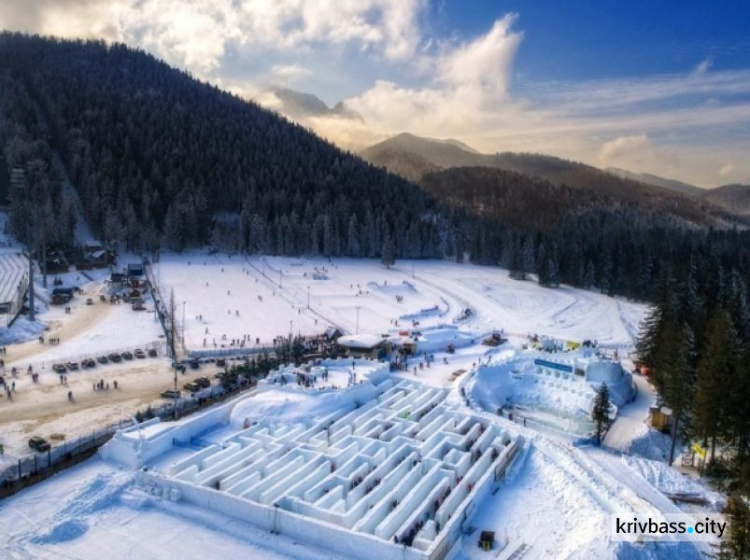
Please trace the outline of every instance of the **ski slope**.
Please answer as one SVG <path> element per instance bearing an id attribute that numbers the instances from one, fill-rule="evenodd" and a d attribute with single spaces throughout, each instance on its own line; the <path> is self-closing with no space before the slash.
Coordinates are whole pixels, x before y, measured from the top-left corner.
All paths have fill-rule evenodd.
<path id="1" fill-rule="evenodd" d="M 232 339 L 259 340 L 266 345 L 277 336 L 318 334 L 331 325 L 348 333 L 365 332 L 379 333 L 410 328 L 415 320 L 423 327 L 455 322 L 468 307 L 473 313 L 461 326 L 481 333 L 502 328 L 507 333 L 521 337 L 534 333 L 564 340 L 598 340 L 599 344 L 620 347 L 632 346 L 639 324 L 647 312 L 647 306 L 565 286 L 555 289 L 540 288 L 534 281 L 516 281 L 509 278 L 507 270 L 441 261 L 400 261 L 387 270 L 374 260 L 352 259 L 311 259 L 190 254 L 165 256 L 152 268 L 165 297 L 174 290 L 178 316 L 184 309 L 187 348 L 208 348 L 231 344 Z"/>

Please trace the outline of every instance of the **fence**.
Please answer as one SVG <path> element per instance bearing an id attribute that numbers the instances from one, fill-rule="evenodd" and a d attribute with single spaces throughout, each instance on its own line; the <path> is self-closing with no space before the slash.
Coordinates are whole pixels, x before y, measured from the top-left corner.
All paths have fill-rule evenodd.
<path id="1" fill-rule="evenodd" d="M 233 389 L 227 390 L 220 386 L 213 386 L 186 397 L 177 399 L 172 402 L 155 407 L 148 407 L 145 412 L 138 412 L 132 418 L 123 420 L 79 437 L 74 440 L 55 445 L 45 452 L 40 452 L 18 459 L 16 463 L 0 471 L 0 499 L 7 497 L 25 488 L 43 480 L 62 470 L 85 460 L 110 439 L 118 430 L 134 425 L 137 421 L 136 417 L 158 417 L 162 419 L 177 419 L 235 396 L 256 384 L 257 380 L 243 378 Z"/>
<path id="2" fill-rule="evenodd" d="M 144 261 L 143 265 L 147 280 L 151 286 L 151 294 L 154 301 L 155 309 L 162 326 L 167 341 L 174 341 L 174 337 L 171 337 L 166 320 L 168 308 L 161 292 L 160 287 L 157 283 L 150 263 Z M 169 357 L 175 356 L 175 349 L 173 345 L 167 344 L 166 346 L 169 353 Z"/>
<path id="3" fill-rule="evenodd" d="M 4 471 L 0 472 L 0 480 L 2 484 L 0 488 L 0 498 L 5 497 L 54 473 L 77 462 L 76 458 L 95 450 L 111 438 L 118 429 L 132 425 L 135 421 L 131 419 L 113 424 L 99 430 L 95 430 L 74 440 L 53 446 L 45 452 L 40 452 L 17 460 L 14 465 L 6 467 Z"/>

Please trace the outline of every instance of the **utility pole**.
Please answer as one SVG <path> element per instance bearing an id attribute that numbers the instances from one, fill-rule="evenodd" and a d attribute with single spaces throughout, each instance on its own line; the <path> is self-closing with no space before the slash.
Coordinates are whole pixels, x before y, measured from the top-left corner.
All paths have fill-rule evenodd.
<path id="1" fill-rule="evenodd" d="M 42 279 L 43 287 L 47 289 L 47 271 L 46 248 L 46 228 L 42 224 L 42 252 L 41 256 L 42 264 L 42 273 L 43 277 Z"/>
<path id="2" fill-rule="evenodd" d="M 27 255 L 29 263 L 29 320 L 33 322 L 35 319 L 35 302 L 34 279 L 34 268 L 32 256 L 30 252 Z"/>
<path id="3" fill-rule="evenodd" d="M 310 287 L 308 284 L 307 289 L 307 308 L 309 311 L 310 307 Z"/>
<path id="4" fill-rule="evenodd" d="M 183 309 L 182 318 L 182 343 L 183 351 L 185 351 L 185 332 L 186 328 L 185 317 L 185 311 L 186 301 L 183 301 L 182 304 Z"/>
<path id="5" fill-rule="evenodd" d="M 356 329 L 355 334 L 358 334 L 359 326 L 359 318 L 360 306 L 356 306 L 356 312 L 357 310 L 356 319 Z"/>

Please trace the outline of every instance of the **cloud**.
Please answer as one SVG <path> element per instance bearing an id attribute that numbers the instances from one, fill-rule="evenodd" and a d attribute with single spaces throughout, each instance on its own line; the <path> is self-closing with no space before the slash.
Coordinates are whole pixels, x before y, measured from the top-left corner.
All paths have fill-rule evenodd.
<path id="1" fill-rule="evenodd" d="M 719 169 L 718 172 L 719 177 L 725 178 L 731 176 L 734 170 L 734 165 L 730 163 L 722 165 Z"/>
<path id="2" fill-rule="evenodd" d="M 713 57 L 708 57 L 699 63 L 694 69 L 692 75 L 695 77 L 700 77 L 706 75 L 712 66 L 713 64 Z"/>
<path id="3" fill-rule="evenodd" d="M 273 83 L 280 85 L 289 85 L 299 81 L 304 78 L 309 76 L 312 72 L 312 71 L 296 63 L 291 64 L 278 64 L 271 67 L 269 72 L 270 80 Z"/>
<path id="4" fill-rule="evenodd" d="M 653 162 L 655 158 L 653 147 L 647 135 L 646 134 L 619 137 L 603 143 L 599 152 L 599 159 L 603 167 L 607 167 L 612 166 L 619 167 L 623 166 L 632 168 Z"/>
<path id="5" fill-rule="evenodd" d="M 5 0 L 0 8 L 0 22 L 5 28 L 70 37 L 102 37 L 139 46 L 172 63 L 204 76 L 218 69 L 224 56 L 230 49 L 243 47 L 289 53 L 312 50 L 321 45 L 353 46 L 392 61 L 408 60 L 417 51 L 421 37 L 419 22 L 427 0 L 236 0 Z"/>

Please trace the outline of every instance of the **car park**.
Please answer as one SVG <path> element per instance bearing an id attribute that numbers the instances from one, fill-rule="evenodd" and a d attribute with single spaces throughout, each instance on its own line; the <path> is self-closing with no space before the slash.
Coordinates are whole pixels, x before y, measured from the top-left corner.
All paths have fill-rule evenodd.
<path id="1" fill-rule="evenodd" d="M 30 438 L 28 443 L 30 448 L 36 450 L 34 451 L 42 452 L 50 450 L 51 446 L 45 439 L 39 436 L 34 436 Z"/>

